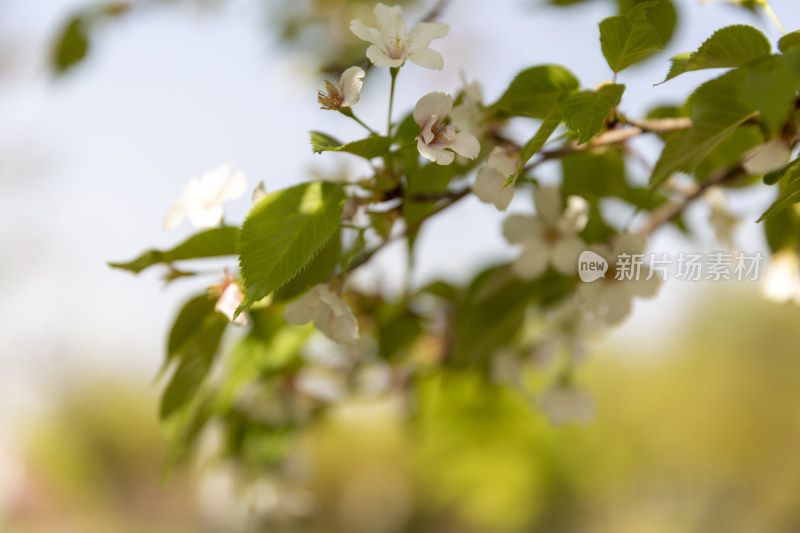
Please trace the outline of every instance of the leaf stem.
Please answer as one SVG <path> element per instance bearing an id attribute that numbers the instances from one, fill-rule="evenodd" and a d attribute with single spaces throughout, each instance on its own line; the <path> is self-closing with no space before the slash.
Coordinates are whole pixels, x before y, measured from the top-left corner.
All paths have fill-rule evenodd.
<path id="1" fill-rule="evenodd" d="M 374 135 L 378 135 L 378 133 L 370 127 L 353 113 L 352 109 L 348 107 L 344 108 L 340 108 L 339 111 L 342 114 L 354 120 L 359 124 L 365 128 L 370 134 Z"/>

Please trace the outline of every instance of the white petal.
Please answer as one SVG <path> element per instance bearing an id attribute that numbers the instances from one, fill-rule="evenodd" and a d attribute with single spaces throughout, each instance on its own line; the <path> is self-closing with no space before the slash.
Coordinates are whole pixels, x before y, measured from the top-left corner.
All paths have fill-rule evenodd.
<path id="1" fill-rule="evenodd" d="M 633 254 L 640 254 L 644 252 L 645 248 L 645 237 L 639 234 L 626 233 L 616 236 L 613 240 L 611 248 L 611 258 L 606 258 L 609 260 L 615 262 L 618 255 L 622 253 Z"/>
<path id="2" fill-rule="evenodd" d="M 221 189 L 219 197 L 221 201 L 232 200 L 239 198 L 247 191 L 247 180 L 245 176 L 242 172 L 236 172 L 226 184 Z"/>
<path id="3" fill-rule="evenodd" d="M 363 85 L 363 79 L 365 75 L 365 71 L 361 68 L 357 66 L 353 66 L 344 71 L 340 79 L 340 88 L 344 98 L 342 102 L 342 107 L 350 107 L 359 101 L 361 92 Z"/>
<path id="4" fill-rule="evenodd" d="M 201 206 L 190 206 L 187 214 L 190 221 L 196 228 L 203 229 L 209 229 L 218 226 L 222 221 L 224 214 L 223 207 L 219 204 L 211 204 L 213 205 L 203 207 Z"/>
<path id="5" fill-rule="evenodd" d="M 782 138 L 776 138 L 756 148 L 745 157 L 742 164 L 745 170 L 751 175 L 759 175 L 764 174 L 778 170 L 785 166 L 789 161 L 791 157 L 791 150 L 788 144 Z"/>
<path id="6" fill-rule="evenodd" d="M 507 177 L 515 173 L 518 169 L 520 161 L 517 154 L 511 154 L 501 147 L 497 146 L 492 150 L 487 162 L 488 166 L 496 170 L 500 173 Z"/>
<path id="7" fill-rule="evenodd" d="M 647 278 L 650 273 L 650 267 L 642 267 L 638 280 L 630 280 L 621 282 L 620 285 L 626 290 L 630 297 L 649 298 L 655 296 L 661 285 L 661 280 L 656 272 L 648 281 Z"/>
<path id="8" fill-rule="evenodd" d="M 205 197 L 216 197 L 225 186 L 230 176 L 232 168 L 230 163 L 226 163 L 214 169 L 203 174 L 199 182 L 199 192 Z"/>
<path id="9" fill-rule="evenodd" d="M 381 32 L 384 37 L 391 37 L 396 35 L 403 39 L 407 38 L 407 26 L 402 17 L 402 6 L 396 5 L 391 7 L 381 3 L 377 3 L 374 8 L 374 13 Z"/>
<path id="10" fill-rule="evenodd" d="M 163 228 L 166 230 L 170 230 L 178 226 L 187 214 L 187 208 L 183 203 L 177 202 L 171 206 L 163 221 Z"/>
<path id="11" fill-rule="evenodd" d="M 515 214 L 508 217 L 503 224 L 503 234 L 508 242 L 512 244 L 519 244 L 531 240 L 540 240 L 543 232 L 542 224 L 536 218 L 525 215 Z"/>
<path id="12" fill-rule="evenodd" d="M 546 248 L 528 244 L 523 247 L 522 252 L 518 259 L 513 262 L 511 266 L 514 273 L 523 280 L 532 280 L 538 278 L 546 269 L 548 262 L 548 254 Z"/>
<path id="13" fill-rule="evenodd" d="M 439 70 L 443 69 L 443 57 L 439 52 L 429 49 L 424 49 L 409 53 L 407 58 L 414 63 L 424 68 Z"/>
<path id="14" fill-rule="evenodd" d="M 361 39 L 376 45 L 382 45 L 383 39 L 380 32 L 376 29 L 366 26 L 362 20 L 358 19 L 353 19 L 350 24 L 349 30 Z"/>
<path id="15" fill-rule="evenodd" d="M 441 23 L 429 22 L 420 22 L 411 30 L 408 36 L 410 41 L 409 53 L 409 57 L 413 62 L 412 53 L 427 49 L 433 39 L 445 37 L 448 33 L 450 29 L 449 25 Z"/>
<path id="16" fill-rule="evenodd" d="M 452 98 L 448 94 L 441 92 L 431 92 L 420 98 L 416 105 L 413 113 L 414 119 L 417 124 L 421 128 L 426 125 L 430 118 L 435 116 L 438 122 L 443 121 L 452 109 Z"/>
<path id="17" fill-rule="evenodd" d="M 263 179 L 257 185 L 253 191 L 251 198 L 251 200 L 254 205 L 268 195 Z"/>
<path id="18" fill-rule="evenodd" d="M 587 248 L 586 244 L 577 236 L 565 236 L 555 245 L 553 253 L 552 262 L 555 269 L 560 273 L 566 275 L 572 275 L 576 273 L 579 254 Z"/>
<path id="19" fill-rule="evenodd" d="M 564 211 L 559 219 L 558 224 L 559 229 L 564 233 L 578 233 L 584 229 L 588 221 L 589 211 L 589 204 L 585 199 L 579 196 L 572 195 L 567 198 L 566 207 Z"/>
<path id="20" fill-rule="evenodd" d="M 606 293 L 606 299 L 607 311 L 604 317 L 609 324 L 618 324 L 631 312 L 631 298 L 628 294 L 622 287 L 615 286 L 609 288 Z M 604 282 L 607 286 L 610 282 Z"/>
<path id="21" fill-rule="evenodd" d="M 497 209 L 501 211 L 505 211 L 513 198 L 514 193 L 514 189 L 513 185 L 503 188 L 505 181 L 505 177 L 496 170 L 489 167 L 484 167 L 478 173 L 475 183 L 472 188 L 472 192 L 484 203 L 494 204 Z"/>
<path id="22" fill-rule="evenodd" d="M 249 325 L 249 321 L 245 313 L 240 313 L 236 319 L 233 318 L 234 313 L 244 299 L 244 294 L 240 288 L 236 283 L 230 283 L 220 297 L 215 305 L 215 310 L 226 316 L 230 321 L 239 326 L 245 327 Z"/>
<path id="23" fill-rule="evenodd" d="M 454 133 L 454 138 L 449 144 L 450 148 L 461 156 L 471 159 L 475 159 L 480 154 L 480 144 L 476 137 L 470 133 L 465 131 Z"/>
<path id="24" fill-rule="evenodd" d="M 455 157 L 454 153 L 439 147 L 432 146 L 425 143 L 421 137 L 417 137 L 417 145 L 419 153 L 425 158 L 442 165 L 448 165 L 452 163 Z"/>
<path id="25" fill-rule="evenodd" d="M 319 295 L 319 284 L 311 289 L 305 294 L 293 302 L 287 304 L 282 315 L 285 321 L 292 324 L 304 324 L 312 321 L 322 305 Z"/>
<path id="26" fill-rule="evenodd" d="M 551 226 L 556 225 L 562 209 L 561 202 L 561 196 L 559 188 L 554 186 L 546 186 L 536 189 L 534 195 L 534 204 L 537 212 L 544 222 Z"/>
<path id="27" fill-rule="evenodd" d="M 339 400 L 344 396 L 345 390 L 345 383 L 342 375 L 331 370 L 318 367 L 307 367 L 300 370 L 293 380 L 293 383 L 297 390 L 306 395 L 325 402 L 335 402 Z"/>
<path id="28" fill-rule="evenodd" d="M 386 51 L 376 45 L 371 45 L 366 52 L 367 57 L 375 66 L 382 67 L 401 67 L 405 60 L 404 58 L 394 59 L 390 58 Z"/>

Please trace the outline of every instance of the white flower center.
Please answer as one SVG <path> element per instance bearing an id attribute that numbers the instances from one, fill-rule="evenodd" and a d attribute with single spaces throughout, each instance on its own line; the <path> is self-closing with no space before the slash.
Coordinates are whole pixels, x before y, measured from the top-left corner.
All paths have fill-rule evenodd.
<path id="1" fill-rule="evenodd" d="M 388 38 L 387 43 L 388 54 L 391 59 L 401 59 L 405 56 L 411 43 L 411 39 L 399 37 L 401 36 L 396 33 Z"/>

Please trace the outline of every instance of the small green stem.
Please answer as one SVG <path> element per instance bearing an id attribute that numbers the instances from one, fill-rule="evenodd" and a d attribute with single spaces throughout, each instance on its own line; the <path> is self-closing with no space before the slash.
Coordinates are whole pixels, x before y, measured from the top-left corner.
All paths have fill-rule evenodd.
<path id="1" fill-rule="evenodd" d="M 772 9 L 768 2 L 765 1 L 762 5 L 769 16 L 784 36 L 786 33 Z"/>
<path id="2" fill-rule="evenodd" d="M 340 108 L 339 111 L 342 114 L 354 120 L 368 131 L 373 135 L 379 135 L 376 131 L 371 128 L 354 114 L 351 108 L 347 107 L 344 108 Z"/>
<path id="3" fill-rule="evenodd" d="M 399 67 L 391 67 L 390 70 L 391 80 L 390 95 L 388 112 L 387 125 L 387 136 L 391 137 L 392 121 L 392 113 L 394 96 L 396 79 L 399 71 Z"/>

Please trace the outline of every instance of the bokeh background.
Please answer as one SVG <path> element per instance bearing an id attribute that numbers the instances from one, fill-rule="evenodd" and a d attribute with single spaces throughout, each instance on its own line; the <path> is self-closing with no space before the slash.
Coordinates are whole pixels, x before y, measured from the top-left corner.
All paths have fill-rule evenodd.
<path id="1" fill-rule="evenodd" d="M 364 47 L 345 30 L 351 16 L 370 12 L 371 1 L 136 1 L 130 10 L 92 25 L 87 57 L 59 75 L 53 68 L 53 47 L 71 18 L 93 5 L 82 0 L 0 1 L 0 440 L 0 532 L 168 532 L 248 530 L 248 509 L 224 472 L 195 465 L 161 480 L 165 446 L 157 421 L 157 374 L 171 317 L 195 285 L 179 282 L 166 287 L 156 271 L 134 276 L 107 268 L 106 261 L 128 259 L 147 247 L 167 247 L 190 234 L 188 225 L 166 234 L 160 221 L 188 179 L 229 160 L 255 184 L 261 179 L 271 191 L 323 174 L 364 172 L 348 154 L 311 155 L 307 134 L 314 129 L 353 139 L 362 132 L 339 115 L 318 110 L 315 92 L 326 78 L 321 69 L 357 63 Z M 450 383 L 444 395 L 431 386 L 420 433 L 408 433 L 393 405 L 346 406 L 310 439 L 309 448 L 319 467 L 306 491 L 260 486 L 261 499 L 277 510 L 318 513 L 326 527 L 281 525 L 290 531 L 595 532 L 800 531 L 800 411 L 799 309 L 763 301 L 756 283 L 694 283 L 673 281 L 665 284 L 656 300 L 638 304 L 628 323 L 593 342 L 580 382 L 596 399 L 596 421 L 585 427 L 554 428 L 516 393 L 502 385 L 479 397 L 468 375 Z M 450 36 L 434 43 L 446 59 L 442 72 L 406 67 L 399 78 L 395 110 L 407 110 L 429 90 L 458 91 L 462 76 L 480 81 L 486 101 L 495 100 L 518 70 L 540 63 L 562 63 L 589 88 L 611 77 L 599 48 L 597 22 L 616 12 L 616 1 L 592 0 L 561 8 L 538 0 L 451 0 L 437 18 L 452 25 Z M 754 24 L 776 41 L 780 34 L 764 18 L 726 4 L 679 0 L 677 33 L 664 51 L 618 78 L 629 87 L 622 107 L 637 117 L 656 104 L 679 102 L 710 73 L 692 73 L 661 86 L 669 56 L 694 49 L 717 28 L 732 23 Z M 484 265 L 516 253 L 500 237 L 501 218 L 492 207 L 469 199 L 433 221 L 422 235 L 412 284 L 443 277 L 462 281 Z M 704 251 L 719 247 L 707 227 L 708 207 L 698 203 L 687 218 L 698 230 L 691 238 L 666 229 L 653 238 L 651 251 Z M 735 238 L 741 250 L 767 252 L 754 221 L 770 201 L 770 191 L 748 191 L 746 198 L 731 194 L 732 209 L 743 219 Z M 401 245 L 384 251 L 362 279 L 390 295 L 404 282 L 405 259 Z M 367 77 L 358 116 L 375 125 L 384 121 L 389 75 L 376 68 Z M 800 6 L 793 0 L 774 0 L 773 9 L 790 32 L 800 26 Z M 229 205 L 229 218 L 240 222 L 250 206 L 246 197 Z M 421 18 L 434 4 L 408 2 L 407 20 Z M 643 142 L 640 150 L 654 162 L 658 146 Z M 516 199 L 509 211 L 529 211 L 528 199 Z"/>

